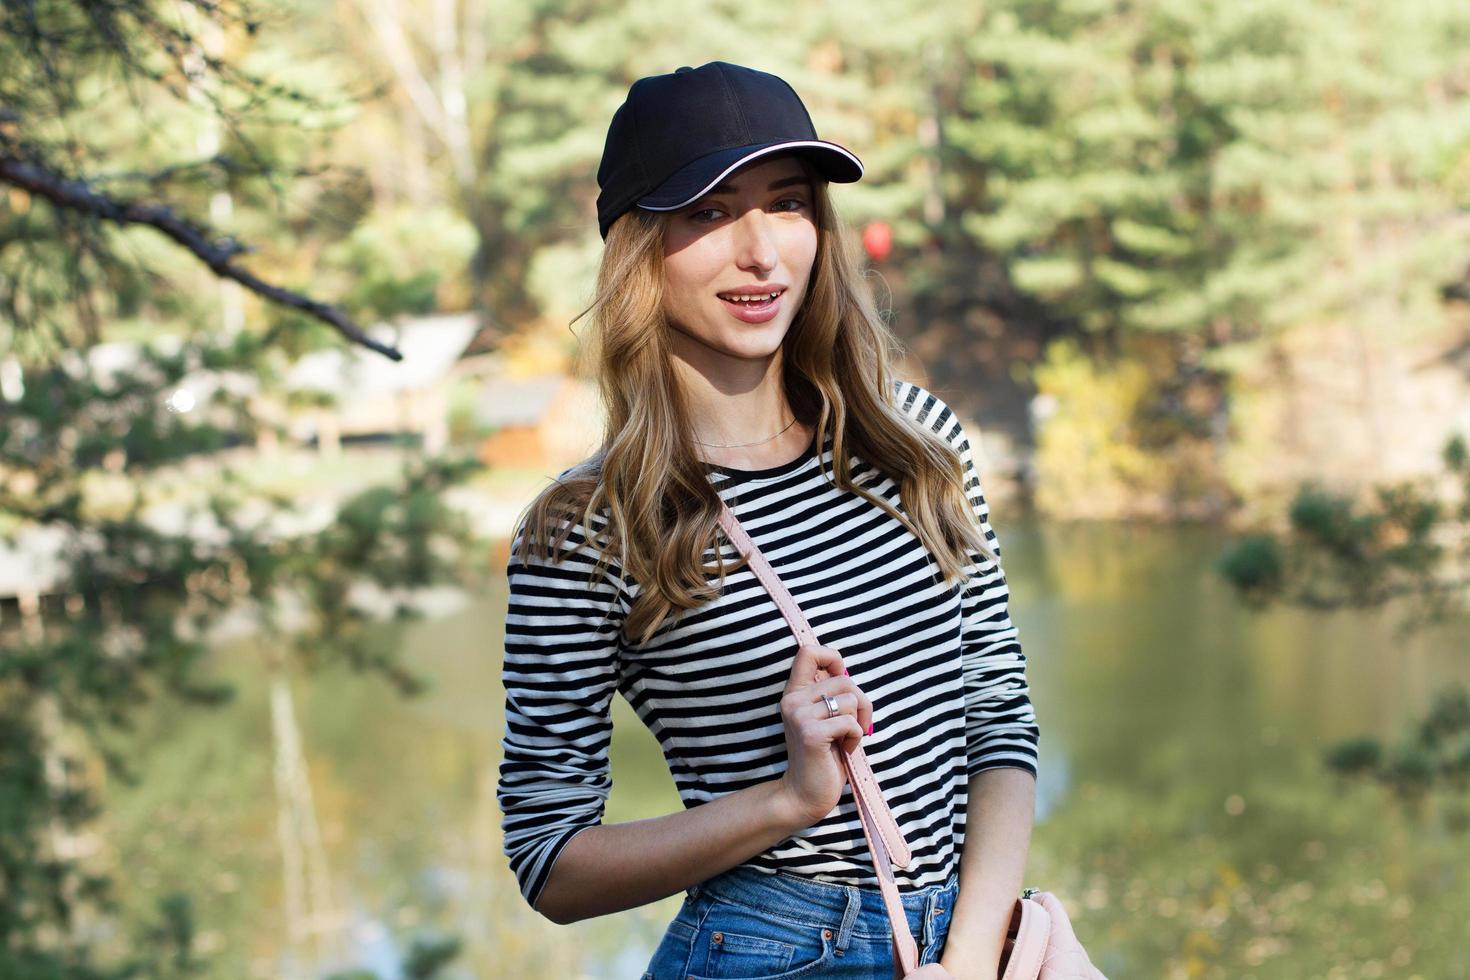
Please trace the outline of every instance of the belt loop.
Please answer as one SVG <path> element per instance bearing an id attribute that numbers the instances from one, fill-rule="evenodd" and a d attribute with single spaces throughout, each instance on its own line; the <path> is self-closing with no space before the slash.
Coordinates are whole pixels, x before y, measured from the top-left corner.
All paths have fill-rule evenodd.
<path id="1" fill-rule="evenodd" d="M 928 891 L 926 897 L 922 916 L 923 920 L 921 932 L 923 946 L 927 948 L 935 942 L 936 918 L 942 913 L 941 897 L 943 893 L 941 886 Z"/>
<path id="2" fill-rule="evenodd" d="M 853 886 L 843 886 L 846 893 L 846 906 L 836 940 L 835 951 L 837 955 L 845 954 L 862 905 L 862 898 L 860 890 Z"/>

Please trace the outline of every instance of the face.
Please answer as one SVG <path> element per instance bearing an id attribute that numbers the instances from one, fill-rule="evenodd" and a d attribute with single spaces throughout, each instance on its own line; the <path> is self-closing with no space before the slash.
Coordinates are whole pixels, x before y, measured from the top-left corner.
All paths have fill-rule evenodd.
<path id="1" fill-rule="evenodd" d="M 768 360 L 780 349 L 781 343 L 804 299 L 817 249 L 817 233 L 810 182 L 800 163 L 789 155 L 762 158 L 729 175 L 708 194 L 672 215 L 664 236 L 665 310 L 674 329 L 674 353 L 688 361 L 716 367 L 729 359 Z"/>

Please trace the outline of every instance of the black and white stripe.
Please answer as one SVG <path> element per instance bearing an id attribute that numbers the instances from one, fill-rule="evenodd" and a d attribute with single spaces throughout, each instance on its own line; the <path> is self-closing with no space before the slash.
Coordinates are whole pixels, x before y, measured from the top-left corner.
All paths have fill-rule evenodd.
<path id="1" fill-rule="evenodd" d="M 644 648 L 619 643 L 618 629 L 637 591 L 613 564 L 594 584 L 591 547 L 556 564 L 527 566 L 514 558 L 523 529 L 518 527 L 508 571 L 510 593 L 505 636 L 506 731 L 498 792 L 506 852 L 525 898 L 535 905 L 558 853 L 576 833 L 600 823 L 609 790 L 610 698 L 618 690 L 656 737 L 686 808 L 779 776 L 787 766 L 779 702 L 790 669 L 794 640 L 776 606 L 748 568 L 728 576 L 721 597 L 664 625 Z M 822 643 L 841 651 L 854 679 L 875 703 L 875 730 L 864 746 L 886 798 L 915 855 L 911 868 L 895 873 L 903 890 L 942 883 L 955 867 L 965 831 L 968 775 L 999 766 L 1036 772 L 1038 733 L 1025 675 L 1025 658 L 1009 616 L 1007 583 L 1000 565 L 972 552 L 966 587 L 938 585 L 937 566 L 917 538 L 878 507 L 855 494 L 837 491 L 821 476 L 815 446 L 797 461 L 757 472 L 710 467 L 710 479 L 793 594 Z M 823 821 L 746 862 L 762 870 L 779 870 L 844 884 L 877 884 L 850 792 Z M 965 431 L 946 404 L 918 385 L 896 382 L 897 405 L 957 448 L 964 462 L 966 492 L 994 554 L 1001 556 Z M 897 484 L 855 458 L 854 478 L 902 511 Z M 579 526 L 567 541 L 567 552 L 584 540 Z M 727 563 L 739 556 L 721 537 Z M 830 466 L 829 438 L 821 449 Z"/>

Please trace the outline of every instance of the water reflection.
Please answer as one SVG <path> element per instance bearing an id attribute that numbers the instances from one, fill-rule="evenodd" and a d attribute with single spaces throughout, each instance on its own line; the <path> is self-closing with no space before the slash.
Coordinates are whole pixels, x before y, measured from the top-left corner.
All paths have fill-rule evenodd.
<path id="1" fill-rule="evenodd" d="M 1084 525 L 1045 528 L 1015 524 L 1002 530 L 1007 570 L 1042 731 L 1039 817 L 1027 881 L 1056 891 L 1075 908 L 1075 922 L 1109 976 L 1303 977 L 1382 976 L 1465 977 L 1457 952 L 1470 899 L 1465 840 L 1392 805 L 1374 787 L 1338 786 L 1319 768 L 1319 750 L 1335 738 L 1366 732 L 1394 736 L 1446 679 L 1470 677 L 1470 632 L 1463 624 L 1397 639 L 1391 614 L 1243 612 L 1209 569 L 1223 539 L 1215 530 Z M 302 971 L 305 977 L 358 965 L 387 977 L 415 935 L 459 934 L 465 946 L 448 977 L 636 977 L 679 899 L 563 928 L 528 910 L 501 856 L 494 791 L 502 724 L 499 666 L 503 587 L 499 584 L 464 609 L 404 630 L 409 661 L 436 681 L 424 697 L 404 702 L 381 684 L 336 671 L 290 677 L 301 735 L 345 956 Z M 241 683 L 238 701 L 222 711 L 166 708 L 128 740 L 145 782 L 109 788 L 109 825 L 127 914 L 143 915 L 157 895 L 180 888 L 197 897 L 202 941 L 220 978 L 291 976 L 286 950 L 268 691 L 260 651 L 241 641 L 219 651 L 210 668 Z M 667 813 L 680 806 L 655 742 L 622 701 L 615 699 L 614 786 L 607 819 L 617 821 Z"/>

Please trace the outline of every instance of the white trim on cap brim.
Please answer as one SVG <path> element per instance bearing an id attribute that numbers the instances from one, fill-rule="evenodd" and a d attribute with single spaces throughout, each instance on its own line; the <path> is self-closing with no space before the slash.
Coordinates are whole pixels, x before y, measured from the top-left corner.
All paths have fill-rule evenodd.
<path id="1" fill-rule="evenodd" d="M 728 166 L 702 189 L 678 204 L 666 206 L 650 206 L 634 203 L 641 209 L 653 211 L 672 211 L 686 206 L 702 197 L 733 171 L 753 159 L 772 153 L 795 148 L 817 148 L 835 151 L 845 156 L 857 166 L 860 179 L 866 169 L 859 159 L 850 152 L 834 143 L 819 141 L 793 141 L 762 148 L 750 153 Z"/>

